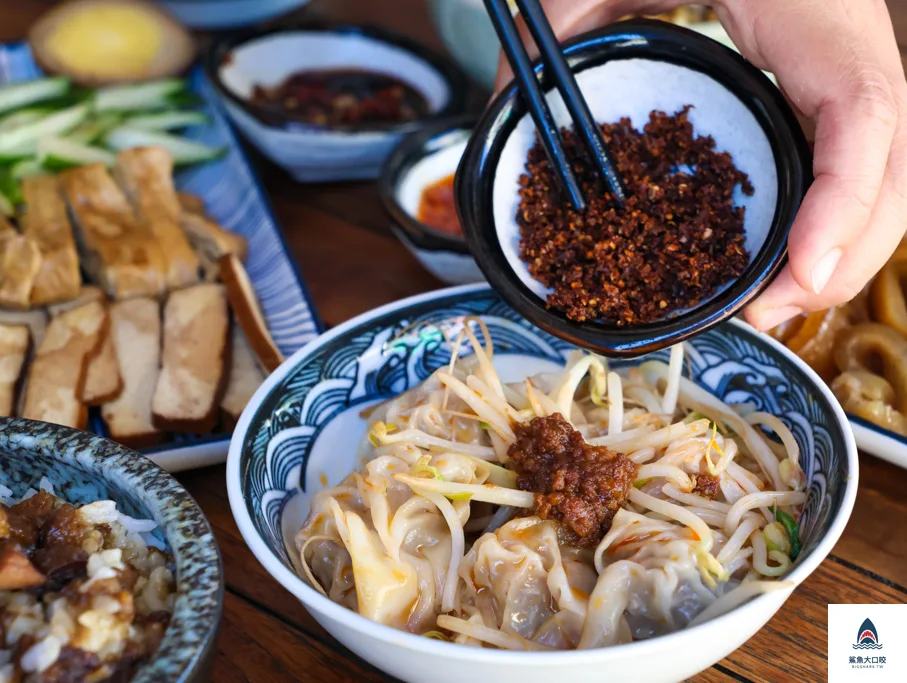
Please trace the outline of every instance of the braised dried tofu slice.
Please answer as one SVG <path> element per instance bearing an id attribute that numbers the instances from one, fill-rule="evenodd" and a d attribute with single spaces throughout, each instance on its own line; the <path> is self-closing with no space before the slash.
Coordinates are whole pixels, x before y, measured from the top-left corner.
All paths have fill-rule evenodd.
<path id="1" fill-rule="evenodd" d="M 228 299 L 237 321 L 242 328 L 251 346 L 263 368 L 268 372 L 272 372 L 283 362 L 284 358 L 271 335 L 252 284 L 244 267 L 236 255 L 229 254 L 219 259 L 220 275 L 226 287 Z"/>
<path id="2" fill-rule="evenodd" d="M 165 262 L 167 286 L 171 289 L 177 289 L 199 282 L 199 260 L 182 229 L 180 222 L 183 213 L 173 182 L 173 158 L 169 151 L 161 147 L 137 147 L 117 153 L 114 175 L 133 205 L 139 219 L 146 225 L 161 247 Z"/>
<path id="3" fill-rule="evenodd" d="M 107 297 L 103 290 L 94 285 L 83 285 L 74 298 L 47 306 L 48 313 L 52 316 L 56 316 L 73 309 L 94 301 L 101 302 L 107 301 Z"/>
<path id="4" fill-rule="evenodd" d="M 63 171 L 60 175 L 61 186 L 74 218 L 77 240 L 82 256 L 82 264 L 92 278 L 112 299 L 123 299 L 140 296 L 160 296 L 166 288 L 166 270 L 162 251 L 154 237 L 143 223 L 138 221 L 131 205 L 103 164 L 92 164 Z"/>
<path id="5" fill-rule="evenodd" d="M 104 303 L 93 301 L 52 318 L 29 369 L 23 417 L 83 429 L 87 422 L 87 408 L 81 399 L 88 364 L 99 353 L 104 337 L 108 333 L 109 319 Z"/>
<path id="6" fill-rule="evenodd" d="M 88 406 L 97 406 L 112 400 L 117 396 L 122 388 L 122 380 L 114 346 L 113 334 L 108 333 L 104 338 L 99 352 L 89 364 L 83 390 L 82 399 Z M 47 306 L 52 317 L 94 301 L 106 303 L 108 298 L 99 287 L 92 285 L 84 285 L 75 299 Z"/>
<path id="7" fill-rule="evenodd" d="M 186 193 L 177 193 L 182 210 L 181 225 L 190 243 L 198 255 L 201 264 L 204 281 L 213 282 L 219 280 L 219 259 L 227 254 L 235 254 L 244 262 L 247 258 L 248 244 L 245 237 L 229 231 L 220 226 L 208 215 L 202 198 Z"/>
<path id="8" fill-rule="evenodd" d="M 0 306 L 18 309 L 28 309 L 31 305 L 31 294 L 35 280 L 41 267 L 42 259 L 38 245 L 31 239 L 13 231 L 0 234 Z"/>
<path id="9" fill-rule="evenodd" d="M 16 390 L 19 385 L 28 352 L 30 336 L 28 327 L 21 325 L 14 326 L 0 325 L 0 416 L 11 416 L 15 413 L 16 401 Z"/>
<path id="10" fill-rule="evenodd" d="M 263 382 L 265 376 L 251 347 L 242 329 L 238 324 L 234 324 L 231 329 L 230 367 L 227 389 L 221 402 L 221 409 L 230 423 L 235 424 L 251 398 Z"/>
<path id="11" fill-rule="evenodd" d="M 20 379 L 20 385 L 16 405 L 13 411 L 15 415 L 22 415 L 28 380 L 27 368 L 29 361 L 44 338 L 49 322 L 48 312 L 44 309 L 32 309 L 27 311 L 0 310 L 0 325 L 9 326 L 24 326 L 29 330 L 30 342 L 23 375 Z"/>
<path id="12" fill-rule="evenodd" d="M 188 193 L 178 191 L 177 195 L 181 208 L 184 213 L 189 213 L 198 215 L 204 217 L 208 217 L 206 209 L 204 198 Z"/>
<path id="13" fill-rule="evenodd" d="M 201 433 L 210 432 L 216 424 L 220 400 L 226 388 L 229 346 L 229 315 L 224 285 L 217 284 L 201 284 L 171 293 L 165 305 L 161 367 L 152 405 L 155 426 L 162 430 Z"/>
<path id="14" fill-rule="evenodd" d="M 31 293 L 31 303 L 36 306 L 70 300 L 78 296 L 81 285 L 81 278 L 78 254 L 66 206 L 57 177 L 52 175 L 37 175 L 22 179 L 23 211 L 20 217 L 20 224 L 23 233 L 37 244 L 43 259 Z"/>
<path id="15" fill-rule="evenodd" d="M 123 386 L 122 378 L 113 335 L 109 332 L 105 336 L 97 356 L 92 359 L 88 366 L 81 398 L 84 403 L 90 406 L 98 406 L 115 399 L 122 390 Z"/>
<path id="16" fill-rule="evenodd" d="M 112 341 L 122 375 L 122 389 L 117 398 L 104 404 L 100 410 L 112 439 L 132 447 L 140 447 L 150 445 L 160 440 L 161 434 L 153 424 L 152 411 L 152 402 L 159 373 L 161 350 L 161 330 L 160 305 L 157 300 L 149 298 L 139 298 L 128 301 L 114 303 L 109 310 Z"/>

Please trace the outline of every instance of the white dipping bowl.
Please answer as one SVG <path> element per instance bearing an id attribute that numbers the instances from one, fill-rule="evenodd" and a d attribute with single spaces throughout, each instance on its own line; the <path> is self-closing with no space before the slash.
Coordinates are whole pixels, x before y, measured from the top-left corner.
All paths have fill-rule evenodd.
<path id="1" fill-rule="evenodd" d="M 465 284 L 485 281 L 484 277 L 475 262 L 464 237 L 443 232 L 419 220 L 418 216 L 422 195 L 425 189 L 439 181 L 455 174 L 475 123 L 474 119 L 461 117 L 450 121 L 440 121 L 406 137 L 386 160 L 379 181 L 379 194 L 392 220 L 391 228 L 403 244 L 431 274 L 446 284 Z"/>
<path id="2" fill-rule="evenodd" d="M 424 121 L 353 128 L 312 125 L 264 111 L 251 102 L 254 86 L 274 87 L 293 74 L 308 70 L 359 70 L 386 74 L 407 83 L 425 98 L 431 111 L 427 120 L 461 114 L 465 109 L 467 81 L 456 66 L 406 38 L 376 28 L 319 24 L 297 28 L 270 28 L 244 36 L 228 38 L 217 44 L 207 57 L 207 69 L 231 120 L 262 153 L 302 183 L 375 178 L 388 154 L 405 134 L 418 129 Z"/>

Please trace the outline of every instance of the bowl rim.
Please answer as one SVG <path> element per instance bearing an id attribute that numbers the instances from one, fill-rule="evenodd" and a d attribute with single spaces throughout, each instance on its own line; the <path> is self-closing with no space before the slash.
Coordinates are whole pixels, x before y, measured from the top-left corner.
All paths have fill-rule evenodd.
<path id="1" fill-rule="evenodd" d="M 469 90 L 469 82 L 465 74 L 454 62 L 443 55 L 402 34 L 367 23 L 336 22 L 313 19 L 305 19 L 290 23 L 237 30 L 218 37 L 204 55 L 203 66 L 206 74 L 219 95 L 245 112 L 266 128 L 295 133 L 319 133 L 324 134 L 341 133 L 349 135 L 382 133 L 399 135 L 418 130 L 428 122 L 465 113 Z M 265 108 L 239 96 L 225 85 L 220 75 L 220 66 L 234 49 L 279 34 L 302 34 L 307 33 L 335 34 L 342 37 L 357 36 L 388 45 L 408 53 L 434 70 L 447 85 L 449 99 L 441 109 L 417 120 L 401 123 L 375 123 L 363 125 L 317 125 L 304 122 L 285 113 Z M 305 64 L 300 64 L 300 71 L 305 70 Z"/>
<path id="2" fill-rule="evenodd" d="M 422 160 L 451 146 L 468 141 L 477 119 L 474 115 L 464 114 L 459 116 L 435 121 L 404 137 L 393 150 L 382 166 L 378 180 L 378 192 L 385 209 L 409 240 L 416 248 L 432 251 L 449 251 L 466 255 L 471 253 L 464 237 L 457 237 L 443 232 L 421 221 L 405 209 L 398 200 L 398 190 L 401 183 L 414 166 Z"/>
<path id="3" fill-rule="evenodd" d="M 258 533 L 249 514 L 242 488 L 242 472 L 243 450 L 249 426 L 259 407 L 268 396 L 303 359 L 340 336 L 363 324 L 401 310 L 440 299 L 458 297 L 484 291 L 494 292 L 487 282 L 440 289 L 405 298 L 363 313 L 331 329 L 296 352 L 271 374 L 256 392 L 241 415 L 231 440 L 226 468 L 228 497 L 234 518 L 245 542 L 266 571 L 310 610 L 322 614 L 342 627 L 390 645 L 430 655 L 464 659 L 489 664 L 513 664 L 525 661 L 540 665 L 559 665 L 596 663 L 625 656 L 655 654 L 666 646 L 675 648 L 700 642 L 702 634 L 711 628 L 718 632 L 724 626 L 754 611 L 777 590 L 764 593 L 722 615 L 698 625 L 655 638 L 604 648 L 547 652 L 520 652 L 466 647 L 419 636 L 371 621 L 323 596 L 285 566 Z M 844 479 L 841 501 L 827 532 L 808 556 L 778 583 L 778 590 L 793 592 L 828 556 L 840 537 L 851 515 L 856 498 L 859 475 L 858 454 L 853 434 L 843 410 L 829 388 L 805 362 L 777 341 L 759 332 L 743 321 L 733 319 L 727 322 L 746 336 L 754 337 L 801 370 L 831 410 L 846 450 L 847 475 Z"/>
<path id="4" fill-rule="evenodd" d="M 196 680 L 206 671 L 215 650 L 224 608 L 225 584 L 222 555 L 212 527 L 198 503 L 175 477 L 149 459 L 127 447 L 99 435 L 56 424 L 18 418 L 0 417 L 0 434 L 17 446 L 50 461 L 58 460 L 114 487 L 141 491 L 141 498 L 151 513 L 162 518 L 158 524 L 165 536 L 176 567 L 177 595 L 186 598 L 185 612 L 195 615 L 205 612 L 206 601 L 214 601 L 205 622 L 194 628 L 204 630 L 197 648 L 188 656 L 180 656 L 180 638 L 186 638 L 193 629 L 180 631 L 176 622 L 168 625 L 159 649 L 141 665 L 131 680 L 136 683 L 183 683 Z M 200 554 L 207 560 L 214 560 L 214 574 L 198 586 L 185 585 L 194 577 L 183 573 L 190 564 L 200 562 Z M 182 668 L 177 672 L 151 670 L 157 661 L 177 662 Z M 171 644 L 176 648 L 164 661 L 160 659 L 160 649 Z M 191 525 L 191 529 L 179 530 L 181 524 Z"/>
<path id="5" fill-rule="evenodd" d="M 763 291 L 787 262 L 787 233 L 811 181 L 811 155 L 800 125 L 779 89 L 761 72 L 738 53 L 694 31 L 658 20 L 638 19 L 620 22 L 583 34 L 565 44 L 564 53 L 574 73 L 614 60 L 640 58 L 667 62 L 703 73 L 723 86 L 749 109 L 766 135 L 775 160 L 778 179 L 778 197 L 772 223 L 762 247 L 752 256 L 744 272 L 720 293 L 683 314 L 640 325 L 621 327 L 596 321 L 580 323 L 568 320 L 563 313 L 547 309 L 546 304 L 520 280 L 501 249 L 494 220 L 493 180 L 504 145 L 526 111 L 513 81 L 497 95 L 481 117 L 459 167 L 455 184 L 455 196 L 465 236 L 482 272 L 509 305 L 530 321 L 552 335 L 607 356 L 628 357 L 652 352 L 682 341 L 731 317 Z M 534 65 L 546 93 L 554 87 L 538 60 Z"/>

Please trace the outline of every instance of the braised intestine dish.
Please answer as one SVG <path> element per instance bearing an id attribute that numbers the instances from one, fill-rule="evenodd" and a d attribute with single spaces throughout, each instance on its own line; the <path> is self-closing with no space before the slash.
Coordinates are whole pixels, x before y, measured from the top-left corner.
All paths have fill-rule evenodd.
<path id="1" fill-rule="evenodd" d="M 0 683 L 32 683 L 126 681 L 157 650 L 172 615 L 176 593 L 172 559 L 149 533 L 158 525 L 152 520 L 136 520 L 118 511 L 114 500 L 97 501 L 77 507 L 56 496 L 52 485 L 44 478 L 38 490 L 30 489 L 21 500 L 13 500 L 11 489 L 0 484 Z"/>
<path id="2" fill-rule="evenodd" d="M 559 374 L 534 376 L 514 385 L 502 382 L 492 365 L 493 343 L 481 321 L 470 321 L 456 342 L 452 361 L 418 387 L 374 409 L 362 450 L 364 465 L 338 485 L 318 492 L 296 542 L 306 580 L 320 593 L 371 620 L 417 634 L 463 644 L 514 650 L 542 650 L 604 647 L 663 635 L 717 616 L 760 593 L 777 588 L 800 550 L 798 521 L 807 497 L 797 441 L 775 416 L 725 404 L 682 375 L 683 349 L 674 346 L 669 363 L 652 360 L 628 370 L 610 370 L 600 357 L 575 352 Z M 475 352 L 468 357 L 457 353 L 464 336 Z M 481 345 L 469 325 L 481 327 L 486 345 Z"/>
<path id="3" fill-rule="evenodd" d="M 907 437 L 907 309 L 904 286 L 907 274 L 907 242 L 903 242 L 871 283 L 852 301 L 840 306 L 795 317 L 770 331 L 771 335 L 796 353 L 826 381 L 847 412 Z"/>

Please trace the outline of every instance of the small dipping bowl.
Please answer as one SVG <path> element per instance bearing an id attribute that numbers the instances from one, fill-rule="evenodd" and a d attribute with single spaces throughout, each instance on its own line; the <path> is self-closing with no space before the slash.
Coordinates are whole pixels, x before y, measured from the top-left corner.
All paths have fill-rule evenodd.
<path id="1" fill-rule="evenodd" d="M 770 283 L 786 262 L 788 232 L 811 180 L 811 157 L 805 136 L 778 88 L 760 71 L 734 51 L 698 33 L 657 20 L 635 20 L 618 23 L 580 37 L 565 46 L 564 52 L 597 123 L 610 123 L 629 116 L 634 128 L 641 131 L 653 110 L 674 114 L 687 104 L 693 106 L 688 115 L 696 136 L 712 135 L 716 150 L 730 153 L 737 168 L 747 174 L 755 190 L 752 198 L 735 191 L 735 204 L 745 206 L 745 245 L 751 260 L 741 275 L 693 308 L 675 312 L 654 322 L 623 327 L 599 321 L 576 322 L 546 305 L 547 288 L 533 278 L 519 256 L 520 231 L 516 219 L 519 203 L 519 177 L 524 173 L 527 156 L 536 139 L 535 127 L 513 82 L 497 96 L 479 122 L 460 164 L 454 189 L 465 237 L 478 264 L 490 283 L 511 306 L 545 331 L 586 349 L 617 358 L 645 354 L 683 341 L 735 315 Z M 539 64 L 546 99 L 558 126 L 573 126 L 560 96 Z"/>
<path id="2" fill-rule="evenodd" d="M 374 27 L 317 23 L 308 23 L 292 27 L 271 27 L 229 36 L 216 43 L 206 58 L 207 73 L 219 94 L 232 121 L 259 150 L 302 183 L 375 178 L 387 156 L 403 136 L 419 129 L 429 121 L 465 113 L 468 83 L 465 76 L 453 63 L 405 37 Z M 425 118 L 401 123 L 366 123 L 359 125 L 317 125 L 294 117 L 292 113 L 258 104 L 252 98 L 255 86 L 273 88 L 299 72 L 332 70 L 368 72 L 390 76 L 410 86 L 426 100 L 429 112 Z"/>
<path id="3" fill-rule="evenodd" d="M 484 277 L 475 262 L 464 237 L 439 230 L 419 220 L 419 211 L 424 191 L 435 183 L 455 174 L 472 132 L 476 120 L 467 116 L 431 123 L 421 130 L 406 137 L 392 153 L 384 164 L 379 181 L 379 193 L 386 209 L 393 220 L 391 228 L 400 240 L 425 268 L 441 281 L 450 284 L 464 284 L 483 281 Z"/>

